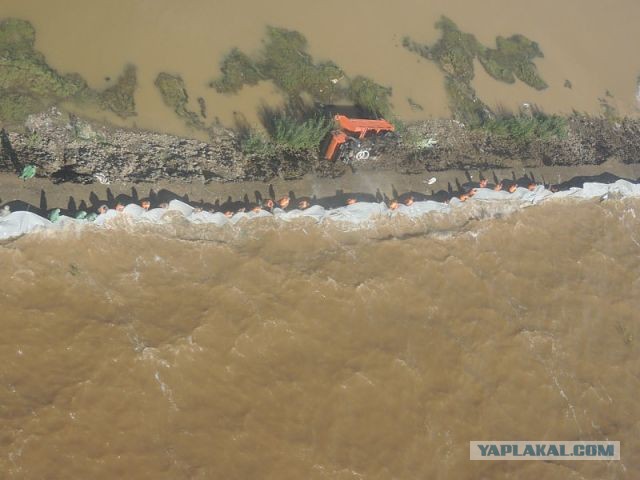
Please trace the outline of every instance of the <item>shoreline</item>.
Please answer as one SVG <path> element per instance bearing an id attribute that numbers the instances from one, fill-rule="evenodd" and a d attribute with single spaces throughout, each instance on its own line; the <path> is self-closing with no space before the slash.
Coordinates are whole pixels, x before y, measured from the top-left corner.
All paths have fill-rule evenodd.
<path id="1" fill-rule="evenodd" d="M 402 197 L 409 194 L 425 197 L 458 193 L 464 183 L 478 181 L 480 175 L 492 182 L 496 179 L 508 182 L 528 180 L 547 185 L 559 185 L 564 189 L 574 186 L 580 186 L 586 181 L 598 181 L 610 184 L 617 179 L 625 179 L 634 182 L 640 181 L 640 164 L 624 164 L 613 159 L 600 165 L 559 166 L 513 169 L 459 170 L 455 169 L 417 174 L 406 174 L 390 171 L 367 171 L 349 172 L 338 178 L 317 177 L 311 174 L 296 180 L 276 179 L 270 182 L 250 181 L 222 183 L 186 182 L 166 180 L 155 182 L 115 182 L 108 185 L 98 184 L 56 183 L 46 178 L 34 178 L 24 181 L 13 174 L 0 173 L 0 208 L 9 205 L 12 210 L 27 210 L 42 214 L 55 208 L 71 213 L 81 210 L 94 211 L 101 204 L 115 205 L 117 201 L 136 202 L 143 198 L 150 198 L 156 204 L 174 199 L 179 199 L 209 208 L 220 209 L 224 206 L 234 208 L 251 205 L 266 199 L 289 195 L 293 200 L 303 198 L 310 199 L 312 203 L 322 200 L 339 206 L 346 196 L 353 196 L 360 199 L 375 198 L 379 201 Z M 434 176 L 437 181 L 432 185 L 427 185 L 426 180 Z"/>

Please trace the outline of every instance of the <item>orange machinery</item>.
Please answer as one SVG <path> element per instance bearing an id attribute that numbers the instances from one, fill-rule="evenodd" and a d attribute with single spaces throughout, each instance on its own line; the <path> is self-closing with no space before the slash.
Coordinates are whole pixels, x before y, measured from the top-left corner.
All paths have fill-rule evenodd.
<path id="1" fill-rule="evenodd" d="M 387 121 L 382 119 L 378 120 L 362 119 L 352 119 L 342 115 L 337 115 L 334 117 L 340 128 L 332 132 L 330 142 L 325 153 L 325 158 L 329 160 L 333 159 L 335 153 L 339 146 L 343 144 L 348 140 L 353 137 L 353 134 L 358 134 L 358 140 L 362 140 L 369 133 L 379 134 L 385 132 L 391 132 L 395 129 L 393 125 Z"/>

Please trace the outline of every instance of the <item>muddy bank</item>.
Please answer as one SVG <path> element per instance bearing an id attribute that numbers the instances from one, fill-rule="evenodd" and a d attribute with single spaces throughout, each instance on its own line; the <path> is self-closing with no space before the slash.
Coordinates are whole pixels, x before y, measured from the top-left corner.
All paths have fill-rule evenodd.
<path id="1" fill-rule="evenodd" d="M 275 179 L 269 182 L 253 181 L 219 183 L 185 182 L 178 180 L 163 180 L 156 182 L 115 182 L 109 185 L 57 183 L 45 178 L 34 178 L 24 182 L 12 174 L 0 174 L 0 208 L 8 205 L 12 211 L 27 210 L 46 216 L 52 209 L 59 208 L 66 214 L 72 216 L 79 211 L 95 211 L 102 203 L 113 207 L 119 201 L 124 203 L 137 202 L 144 198 L 149 198 L 154 206 L 175 198 L 215 211 L 250 207 L 269 198 L 275 199 L 288 194 L 295 205 L 299 199 L 307 199 L 313 204 L 321 204 L 328 207 L 343 206 L 347 198 L 355 198 L 361 201 L 380 201 L 411 196 L 417 199 L 429 198 L 442 200 L 460 190 L 469 182 L 477 182 L 481 176 L 492 182 L 502 181 L 506 184 L 517 182 L 524 185 L 531 180 L 541 184 L 554 185 L 561 189 L 580 187 L 586 182 L 612 183 L 621 178 L 634 182 L 640 181 L 640 164 L 623 164 L 616 161 L 609 161 L 602 165 L 554 166 L 526 169 L 449 170 L 445 172 L 429 172 L 425 174 L 404 174 L 386 171 L 349 172 L 338 178 L 320 178 L 311 174 L 296 180 Z M 429 186 L 426 181 L 433 175 L 437 181 Z"/>
<path id="2" fill-rule="evenodd" d="M 632 119 L 615 120 L 576 114 L 566 119 L 566 133 L 563 137 L 539 138 L 523 138 L 471 128 L 453 120 L 431 120 L 410 125 L 399 130 L 398 134 L 374 145 L 370 159 L 347 166 L 340 162 L 328 162 L 322 159 L 320 149 L 266 151 L 248 152 L 240 133 L 218 127 L 207 142 L 164 134 L 110 127 L 87 121 L 52 108 L 46 112 L 29 116 L 22 131 L 3 131 L 0 153 L 0 172 L 19 173 L 27 164 L 36 166 L 36 175 L 57 182 L 96 183 L 173 181 L 207 183 L 301 178 L 305 175 L 339 177 L 352 169 L 363 172 L 373 171 L 407 173 L 437 172 L 454 169 L 527 169 L 551 166 L 600 165 L 609 160 L 631 165 L 640 162 L 640 120 Z"/>

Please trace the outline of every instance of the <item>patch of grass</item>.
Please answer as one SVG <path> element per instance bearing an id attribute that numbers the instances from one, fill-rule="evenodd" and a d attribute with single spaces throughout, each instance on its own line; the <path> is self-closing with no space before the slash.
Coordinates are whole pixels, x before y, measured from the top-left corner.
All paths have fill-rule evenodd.
<path id="1" fill-rule="evenodd" d="M 28 94 L 13 92 L 8 92 L 0 90 L 0 123 L 5 123 L 9 125 L 16 125 L 23 122 L 29 114 L 43 110 L 50 104 Z"/>
<path id="2" fill-rule="evenodd" d="M 196 112 L 191 111 L 188 107 L 189 97 L 183 79 L 178 75 L 173 75 L 162 71 L 156 78 L 155 85 L 159 90 L 165 104 L 169 107 L 192 128 L 201 129 L 206 129 L 206 127 Z"/>
<path id="3" fill-rule="evenodd" d="M 292 116 L 284 115 L 274 119 L 274 130 L 272 139 L 275 144 L 291 150 L 308 150 L 317 149 L 320 143 L 329 132 L 333 126 L 332 122 L 325 118 L 321 117 L 309 118 L 302 121 Z"/>
<path id="4" fill-rule="evenodd" d="M 241 149 L 246 155 L 266 156 L 270 156 L 275 154 L 277 150 L 276 146 L 267 135 L 260 131 L 251 128 L 241 139 L 240 142 Z"/>
<path id="5" fill-rule="evenodd" d="M 520 112 L 516 114 L 505 112 L 483 123 L 482 128 L 494 135 L 508 137 L 520 143 L 527 143 L 536 139 L 564 138 L 567 134 L 567 118 L 556 115 L 549 115 L 535 108 L 528 112 Z"/>

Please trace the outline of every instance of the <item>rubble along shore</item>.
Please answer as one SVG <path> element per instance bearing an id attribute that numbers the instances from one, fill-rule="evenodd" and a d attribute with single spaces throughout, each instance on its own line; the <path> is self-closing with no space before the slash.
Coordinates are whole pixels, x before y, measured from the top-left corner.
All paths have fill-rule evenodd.
<path id="1" fill-rule="evenodd" d="M 62 112 L 55 108 L 29 117 L 21 130 L 2 130 L 0 137 L 0 172 L 19 173 L 27 165 L 35 165 L 38 177 L 47 178 L 54 182 L 94 183 L 175 181 L 190 183 L 261 181 L 299 179 L 306 175 L 339 177 L 350 169 L 344 164 L 324 160 L 319 149 L 261 154 L 243 152 L 240 134 L 230 129 L 218 128 L 207 142 L 159 133 L 117 128 L 88 121 Z M 425 121 L 406 126 L 391 142 L 386 141 L 365 162 L 354 162 L 352 167 L 359 172 L 419 173 L 451 170 L 528 169 L 557 166 L 599 165 L 611 161 L 629 165 L 640 163 L 640 119 L 627 118 L 616 121 L 602 117 L 573 114 L 567 118 L 567 134 L 562 138 L 533 138 L 526 141 L 468 127 L 456 121 L 443 119 Z"/>

